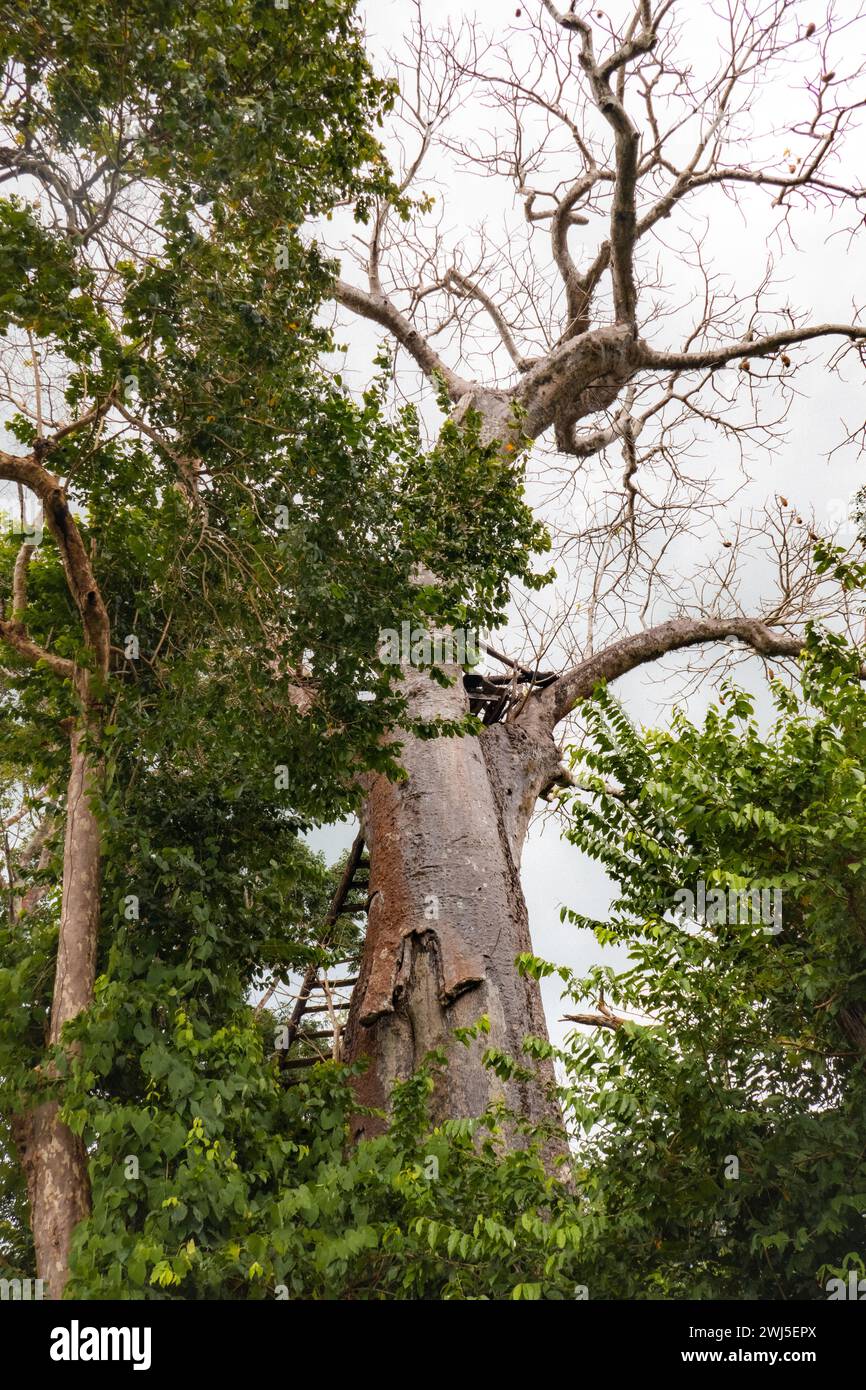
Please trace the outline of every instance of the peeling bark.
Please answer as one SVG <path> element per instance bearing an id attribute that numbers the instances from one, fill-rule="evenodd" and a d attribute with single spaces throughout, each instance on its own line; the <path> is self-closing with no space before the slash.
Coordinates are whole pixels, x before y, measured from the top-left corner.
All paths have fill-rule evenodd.
<path id="1" fill-rule="evenodd" d="M 387 1109 L 392 1084 L 413 1074 L 431 1049 L 448 1047 L 448 1067 L 433 1096 L 433 1120 L 476 1115 L 499 1097 L 533 1124 L 560 1124 L 557 1104 L 546 1092 L 553 1081 L 552 1065 L 530 1063 L 521 1050 L 525 1034 L 547 1037 L 539 985 L 517 973 L 515 957 L 532 949 L 519 874 L 520 852 L 539 787 L 551 780 L 559 760 L 552 739 L 535 740 L 517 728 L 499 725 L 473 736 L 420 740 L 407 736 L 401 758 L 408 779 L 395 783 L 379 777 L 369 793 L 364 812 L 365 836 L 370 857 L 370 907 L 364 957 L 346 1031 L 347 1058 L 369 1057 L 369 1066 L 357 1089 L 362 1104 Z M 406 674 L 410 704 L 416 716 L 460 718 L 468 704 L 457 670 L 455 684 L 445 691 L 418 670 Z M 535 1071 L 536 1081 L 503 1082 L 481 1062 L 487 1047 L 501 1049 Z M 487 1014 L 491 1030 L 467 1046 L 452 1040 L 453 1029 L 473 1025 Z M 382 1125 L 363 1116 L 357 1123 L 356 1136 L 377 1132 Z"/>
<path id="2" fill-rule="evenodd" d="M 59 1118 L 59 1104 L 53 1101 L 45 1103 L 26 1113 L 12 1117 L 11 1132 L 26 1179 L 37 1265 L 37 1276 L 44 1281 L 49 1299 L 61 1299 L 69 1277 L 68 1261 L 72 1236 L 75 1226 L 90 1213 L 90 1189 L 84 1145 Z"/>

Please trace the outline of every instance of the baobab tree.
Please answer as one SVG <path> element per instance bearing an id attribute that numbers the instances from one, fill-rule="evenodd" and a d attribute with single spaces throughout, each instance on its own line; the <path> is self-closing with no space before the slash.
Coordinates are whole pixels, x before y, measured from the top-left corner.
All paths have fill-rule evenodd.
<path id="1" fill-rule="evenodd" d="M 652 501 L 642 489 L 642 470 L 681 480 L 683 439 L 693 425 L 715 428 L 722 447 L 772 441 L 806 344 L 822 344 L 828 369 L 863 358 L 866 327 L 855 307 L 848 322 L 814 321 L 779 296 L 770 265 L 757 283 L 724 287 L 708 262 L 701 219 L 721 196 L 770 216 L 780 247 L 806 217 L 832 213 L 834 231 L 853 238 L 861 224 L 866 189 L 845 177 L 843 154 L 863 104 L 857 46 L 860 6 L 832 7 L 822 16 L 793 0 L 728 0 L 716 7 L 645 1 L 587 13 L 546 0 L 520 5 L 504 39 L 467 22 L 433 30 L 416 4 L 408 58 L 403 58 L 395 147 L 402 154 L 401 192 L 423 194 L 409 223 L 380 202 L 367 243 L 349 242 L 333 295 L 339 307 L 378 326 L 398 350 L 398 381 L 416 371 L 447 400 L 452 421 L 480 416 L 483 436 L 512 461 L 552 437 L 555 453 L 547 465 L 561 477 L 621 458 L 620 500 L 594 553 L 589 608 L 600 603 L 608 569 L 645 587 L 658 581 L 660 554 L 710 496 Z M 405 782 L 378 779 L 369 789 L 362 818 L 371 857 L 369 931 L 347 1031 L 348 1055 L 371 1058 L 361 1089 L 365 1102 L 384 1105 L 393 1080 L 411 1074 L 427 1051 L 486 1014 L 489 1031 L 454 1049 L 436 1104 L 437 1115 L 468 1116 L 501 1093 L 532 1124 L 555 1118 L 549 1064 L 504 1086 L 481 1057 L 488 1046 L 526 1062 L 524 1036 L 546 1037 L 539 988 L 514 962 L 531 947 L 520 877 L 521 851 L 537 800 L 564 778 L 560 740 L 565 720 L 594 688 L 680 649 L 739 645 L 765 658 L 794 658 L 802 646 L 803 621 L 821 612 L 808 537 L 782 498 L 764 526 L 774 535 L 782 580 L 777 598 L 751 613 L 738 605 L 728 569 L 715 568 L 713 590 L 689 608 L 671 580 L 664 620 L 648 625 L 649 596 L 631 606 L 632 629 L 599 646 L 590 621 L 585 642 L 571 635 L 572 664 L 540 679 L 535 664 L 514 671 L 509 698 L 477 737 L 404 740 Z M 507 184 L 515 213 L 497 244 L 488 229 L 448 231 L 447 187 L 443 211 L 420 180 L 434 156 L 433 178 L 448 185 L 441 161 Z M 404 672 L 413 717 L 459 719 L 470 707 L 471 692 L 453 667 L 447 690 L 417 669 Z M 733 565 L 742 536 L 733 521 L 725 545 Z M 659 546 L 646 545 L 650 515 L 664 534 Z M 780 123 L 766 97 L 787 90 Z M 684 264 L 695 288 L 683 290 Z"/>
<path id="2" fill-rule="evenodd" d="M 863 193 L 838 171 L 857 119 L 856 10 L 817 19 L 795 3 L 735 4 L 712 18 L 720 49 L 694 46 L 695 6 L 644 3 L 609 18 L 516 4 L 517 31 L 497 46 L 473 26 L 415 34 L 396 117 L 417 139 L 392 189 L 372 130 L 391 98 L 368 71 L 349 0 L 240 8 L 232 1 L 128 5 L 120 35 L 103 0 L 52 3 L 13 12 L 3 34 L 2 244 L 3 398 L 13 444 L 0 455 L 0 480 L 45 513 L 46 546 L 4 545 L 7 578 L 0 627 L 11 800 L 24 798 L 33 836 L 7 848 L 1 925 L 13 960 L 2 1073 L 5 1124 L 27 1183 L 39 1274 L 62 1296 L 75 1226 L 90 1210 L 92 1166 L 112 1163 L 111 1126 L 97 1127 L 87 1106 L 113 1093 L 152 1109 L 154 1046 L 164 1062 L 174 1044 L 161 971 L 169 957 L 202 1032 L 220 1023 L 222 975 L 205 967 L 218 936 L 239 1016 L 264 965 L 284 977 L 310 943 L 292 925 L 277 857 L 300 825 L 345 814 L 365 777 L 363 824 L 371 860 L 369 930 L 346 1038 L 349 1056 L 371 1056 L 361 1095 L 386 1106 L 390 1084 L 466 1026 L 436 1100 L 436 1115 L 473 1115 L 501 1091 L 530 1125 L 558 1121 L 546 1061 L 503 1084 L 481 1055 L 488 1047 L 524 1062 L 524 1035 L 546 1032 L 537 983 L 514 964 L 531 946 L 519 871 L 521 849 L 539 797 L 568 777 L 559 748 L 575 707 L 597 686 L 680 650 L 738 647 L 774 660 L 797 656 L 805 621 L 832 604 L 810 561 L 810 539 L 783 497 L 766 517 L 779 592 L 760 607 L 738 601 L 736 568 L 756 530 L 737 518 L 691 597 L 667 558 L 695 524 L 718 514 L 716 481 L 693 477 L 681 446 L 691 430 L 712 429 L 742 456 L 774 443 L 808 342 L 857 365 L 866 331 L 855 310 L 846 322 L 812 320 L 781 302 L 770 273 L 730 289 L 713 276 L 695 213 L 703 197 L 772 205 L 781 238 L 802 214 L 830 210 L 838 233 L 857 230 Z M 516 498 L 531 446 L 555 489 L 579 483 L 592 495 L 596 465 L 622 476 L 595 519 L 561 547 L 582 593 L 581 635 L 553 608 L 525 610 L 540 635 L 532 660 L 505 660 L 506 679 L 445 667 L 449 685 L 409 665 L 395 693 L 375 658 L 375 633 L 400 604 L 427 614 L 409 582 L 427 555 L 417 500 L 442 503 L 440 486 L 407 497 L 428 463 L 371 394 L 360 408 L 320 374 L 318 312 L 329 269 L 297 231 L 342 197 L 371 212 L 360 277 L 348 265 L 332 289 L 341 310 L 368 320 L 448 403 L 450 459 L 459 427 L 475 427 L 498 460 L 519 535 L 491 582 L 524 571 L 526 519 Z M 453 237 L 419 179 L 438 150 L 512 192 L 523 238 Z M 199 831 L 201 801 L 233 841 L 230 886 L 211 851 L 192 891 L 151 854 L 156 826 L 172 854 Z M 789 70 L 805 77 L 798 103 L 766 153 L 757 129 L 761 95 Z M 62 1110 L 96 1013 L 104 1046 L 97 1085 L 84 1080 L 72 1133 Z M 204 1070 L 168 1067 L 164 1105 L 193 1115 Z M 489 140 L 450 120 L 470 97 L 495 119 Z M 419 724 L 458 723 L 473 709 L 485 714 L 475 734 L 420 738 Z M 260 866 L 242 838 L 241 792 L 254 807 L 256 853 L 275 844 Z M 97 978 L 123 952 L 130 977 L 98 998 Z M 149 1252 L 132 1284 L 181 1278 Z M 33 923 L 59 935 L 56 959 L 29 935 Z M 698 288 L 664 288 L 673 262 Z M 274 762 L 293 775 L 283 801 L 275 793 Z M 279 915 L 283 939 L 262 944 L 268 914 Z M 157 982 L 136 974 L 147 953 L 160 960 Z M 165 790 L 180 822 L 157 826 Z M 127 849 L 151 898 L 125 877 Z M 168 1165 L 151 1154 L 155 1194 Z M 395 779 L 391 739 L 407 777 Z"/>

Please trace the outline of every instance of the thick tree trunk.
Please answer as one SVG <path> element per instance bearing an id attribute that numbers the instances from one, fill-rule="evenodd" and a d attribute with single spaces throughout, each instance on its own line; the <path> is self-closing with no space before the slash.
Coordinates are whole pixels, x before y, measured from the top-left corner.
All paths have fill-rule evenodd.
<path id="1" fill-rule="evenodd" d="M 433 1097 L 433 1119 L 475 1116 L 497 1097 L 534 1124 L 560 1123 L 558 1106 L 547 1092 L 554 1079 L 550 1063 L 534 1064 L 521 1050 L 525 1034 L 547 1037 L 539 985 L 517 973 L 515 957 L 532 949 L 519 874 L 520 854 L 530 815 L 540 789 L 553 779 L 560 760 L 551 737 L 534 737 L 515 725 L 492 725 L 479 736 L 405 741 L 401 760 L 409 778 L 404 782 L 375 781 L 364 808 L 364 829 L 370 856 L 370 906 L 366 944 L 346 1034 L 347 1056 L 371 1059 L 359 1086 L 359 1100 L 386 1109 L 392 1084 L 411 1075 L 431 1049 L 448 1046 L 449 1065 Z M 418 670 L 405 674 L 411 709 L 416 717 L 460 718 L 468 709 L 459 671 L 454 686 L 445 691 Z M 487 1047 L 503 1050 L 534 1071 L 534 1080 L 503 1083 L 481 1060 Z M 452 1029 L 474 1024 L 484 1014 L 491 1030 L 467 1046 L 452 1039 Z M 361 1116 L 356 1134 L 373 1134 L 380 1126 Z"/>
<path id="2" fill-rule="evenodd" d="M 64 1026 L 91 1004 L 94 988 L 100 905 L 100 831 L 89 795 L 100 773 L 84 745 L 83 733 L 76 731 L 72 735 L 70 776 L 68 785 L 61 918 L 48 1043 L 59 1044 Z M 61 1299 L 69 1276 L 69 1254 L 74 1227 L 90 1212 L 90 1189 L 84 1145 L 59 1118 L 59 1104 L 51 1100 L 12 1120 L 12 1131 L 26 1176 L 37 1265 L 37 1276 L 45 1281 L 50 1298 Z"/>

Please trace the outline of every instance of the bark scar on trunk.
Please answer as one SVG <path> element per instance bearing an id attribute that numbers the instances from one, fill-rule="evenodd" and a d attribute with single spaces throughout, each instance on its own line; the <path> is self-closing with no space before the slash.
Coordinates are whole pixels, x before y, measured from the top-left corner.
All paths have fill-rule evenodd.
<path id="1" fill-rule="evenodd" d="M 359 986 L 362 990 L 359 1012 L 359 1022 L 365 1027 L 395 1010 L 395 999 L 406 967 L 411 969 L 411 952 L 407 952 L 407 946 L 415 936 L 419 942 L 429 935 L 435 940 L 440 1003 L 447 1005 L 463 993 L 481 984 L 485 977 L 485 963 L 482 956 L 465 943 L 459 931 L 444 922 L 425 922 L 421 925 L 402 926 L 398 921 L 373 921 L 380 916 L 371 904 L 368 932 L 371 944 L 367 957 L 370 963 L 369 973 Z M 380 902 L 383 895 L 379 893 L 374 901 Z"/>

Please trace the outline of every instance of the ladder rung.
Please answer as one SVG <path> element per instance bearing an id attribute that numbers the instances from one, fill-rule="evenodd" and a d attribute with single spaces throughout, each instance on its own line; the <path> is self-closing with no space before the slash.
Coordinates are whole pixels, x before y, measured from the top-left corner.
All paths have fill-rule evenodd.
<path id="1" fill-rule="evenodd" d="M 321 1030 L 299 1031 L 296 1035 L 295 1041 L 311 1041 L 320 1039 L 333 1037 L 333 1030 L 332 1029 Z"/>
<path id="2" fill-rule="evenodd" d="M 349 1001 L 334 1001 L 333 1006 L 326 1004 L 316 1005 L 312 1005 L 304 1009 L 304 1014 L 315 1013 L 328 1012 L 332 1006 L 334 1010 L 347 1009 L 350 1007 Z"/>
<path id="3" fill-rule="evenodd" d="M 283 1059 L 280 1066 L 284 1069 L 294 1069 L 312 1066 L 326 1060 L 331 1060 L 317 1057 L 309 1058 L 304 1058 L 295 1057 Z"/>
<path id="4" fill-rule="evenodd" d="M 356 968 L 355 963 L 347 959 L 332 961 L 323 968 L 337 970 L 341 969 L 346 970 L 350 970 Z M 316 977 L 318 983 L 324 977 Z M 322 965 L 317 965 L 316 968 L 322 968 Z M 328 980 L 329 985 L 334 982 Z M 293 996 L 297 998 L 301 996 Z"/>
<path id="5" fill-rule="evenodd" d="M 358 976 L 335 980 L 316 981 L 311 989 L 320 990 L 326 986 L 331 989 L 353 986 L 357 982 Z"/>

